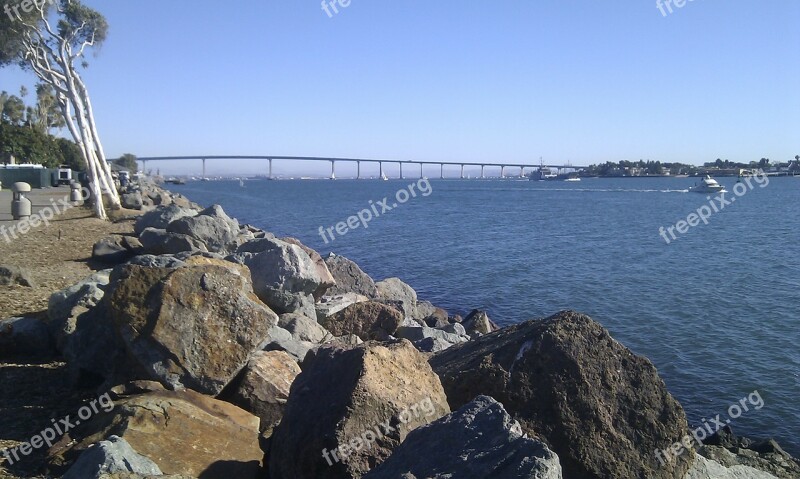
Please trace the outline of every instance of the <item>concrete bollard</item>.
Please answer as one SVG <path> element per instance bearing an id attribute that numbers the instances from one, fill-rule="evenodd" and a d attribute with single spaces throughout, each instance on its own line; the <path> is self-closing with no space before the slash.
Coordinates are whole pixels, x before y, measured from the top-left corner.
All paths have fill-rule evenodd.
<path id="1" fill-rule="evenodd" d="M 14 220 L 19 220 L 25 218 L 29 218 L 31 215 L 32 206 L 31 201 L 24 196 L 24 193 L 31 192 L 31 187 L 28 183 L 18 182 L 13 184 L 12 188 L 13 194 L 13 198 L 11 208 L 12 216 Z"/>
<path id="2" fill-rule="evenodd" d="M 80 206 L 83 202 L 83 196 L 81 190 L 81 184 L 74 180 L 70 180 L 70 187 L 71 188 L 70 195 L 70 202 L 75 206 Z"/>

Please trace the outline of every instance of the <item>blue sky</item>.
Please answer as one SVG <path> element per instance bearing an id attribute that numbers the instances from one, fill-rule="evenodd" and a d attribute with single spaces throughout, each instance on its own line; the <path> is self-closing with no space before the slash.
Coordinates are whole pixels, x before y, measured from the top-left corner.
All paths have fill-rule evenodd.
<path id="1" fill-rule="evenodd" d="M 109 38 L 85 76 L 92 95 L 103 140 L 110 157 L 129 152 L 140 155 L 251 154 L 396 158 L 447 161 L 502 161 L 510 163 L 567 162 L 582 164 L 629 159 L 654 159 L 698 164 L 721 157 L 742 162 L 767 157 L 785 162 L 800 151 L 800 1 L 695 0 L 663 17 L 653 0 L 590 1 L 586 0 L 498 1 L 354 1 L 330 19 L 317 0 L 282 0 L 225 2 L 200 0 L 114 2 L 86 1 L 107 16 L 111 27 Z M 32 77 L 6 69 L 0 75 L 0 89 L 15 91 Z M 264 169 L 243 163 L 242 170 Z"/>

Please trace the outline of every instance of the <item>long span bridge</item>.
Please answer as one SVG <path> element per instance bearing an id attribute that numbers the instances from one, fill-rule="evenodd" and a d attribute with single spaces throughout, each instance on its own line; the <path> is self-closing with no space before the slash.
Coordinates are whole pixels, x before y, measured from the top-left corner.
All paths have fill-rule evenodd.
<path id="1" fill-rule="evenodd" d="M 347 158 L 289 156 L 253 156 L 233 155 L 229 156 L 211 155 L 192 156 L 139 157 L 138 161 L 142 162 L 142 169 L 146 170 L 147 162 L 166 161 L 195 161 L 200 160 L 202 164 L 202 175 L 206 178 L 206 161 L 211 160 L 256 160 L 269 161 L 268 178 L 273 179 L 273 161 L 317 161 L 330 163 L 330 179 L 336 179 L 336 163 L 357 163 L 357 179 L 362 179 L 361 172 L 361 163 L 379 163 L 380 178 L 384 177 L 384 164 L 400 164 L 400 177 L 404 178 L 403 166 L 419 166 L 420 177 L 424 177 L 423 170 L 423 165 L 439 165 L 440 178 L 444 179 L 444 166 L 460 166 L 460 178 L 465 179 L 464 171 L 467 166 L 482 168 L 480 178 L 486 178 L 486 167 L 500 167 L 500 178 L 506 178 L 506 169 L 519 170 L 519 177 L 525 177 L 525 169 L 538 169 L 542 167 L 559 170 L 579 170 L 587 168 L 583 166 L 538 164 L 519 164 L 484 162 L 460 162 L 456 163 L 431 161 L 384 159 Z"/>

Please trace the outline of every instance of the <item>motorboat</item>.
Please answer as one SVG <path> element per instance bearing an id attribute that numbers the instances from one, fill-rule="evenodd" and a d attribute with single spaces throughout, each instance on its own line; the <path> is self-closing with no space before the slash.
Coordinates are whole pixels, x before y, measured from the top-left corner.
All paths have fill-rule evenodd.
<path id="1" fill-rule="evenodd" d="M 563 180 L 566 182 L 579 182 L 582 180 L 578 177 L 569 177 Z"/>
<path id="2" fill-rule="evenodd" d="M 551 168 L 540 166 L 538 170 L 531 173 L 529 177 L 530 181 L 547 181 L 556 180 L 558 177 L 558 175 L 552 172 Z"/>
<path id="3" fill-rule="evenodd" d="M 689 192 L 693 192 L 706 194 L 713 193 L 725 193 L 726 191 L 722 185 L 721 185 L 708 174 L 701 182 L 689 188 Z"/>

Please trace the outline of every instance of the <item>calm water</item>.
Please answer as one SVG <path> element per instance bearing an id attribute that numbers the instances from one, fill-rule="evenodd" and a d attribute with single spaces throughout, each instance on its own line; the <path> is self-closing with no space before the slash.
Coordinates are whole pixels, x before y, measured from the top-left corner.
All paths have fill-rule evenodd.
<path id="1" fill-rule="evenodd" d="M 202 204 L 220 203 L 231 216 L 276 233 L 294 236 L 324 254 L 331 251 L 351 258 L 376 280 L 396 275 L 413 286 L 422 298 L 462 315 L 473 308 L 487 309 L 493 319 L 502 325 L 550 315 L 568 307 L 589 314 L 632 350 L 651 359 L 693 423 L 720 413 L 724 419 L 729 406 L 757 388 L 764 400 L 764 408 L 746 413 L 732 424 L 738 434 L 774 437 L 795 455 L 800 455 L 800 381 L 799 276 L 800 178 L 773 178 L 764 189 L 758 186 L 712 217 L 708 226 L 701 224 L 668 245 L 659 235 L 659 226 L 671 226 L 708 202 L 705 195 L 686 192 L 694 179 L 588 179 L 579 183 L 511 181 L 431 181 L 432 195 L 420 196 L 372 221 L 367 229 L 358 228 L 326 245 L 318 233 L 319 226 L 330 227 L 387 196 L 391 205 L 398 190 L 415 181 L 247 181 L 242 189 L 237 182 L 205 182 L 172 187 Z M 721 179 L 730 191 L 736 179 Z"/>

